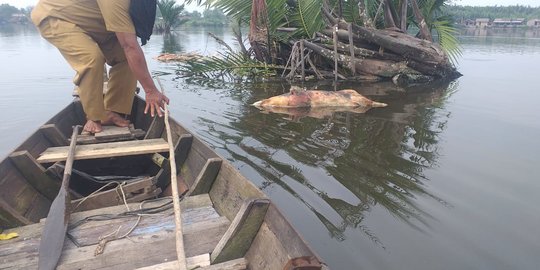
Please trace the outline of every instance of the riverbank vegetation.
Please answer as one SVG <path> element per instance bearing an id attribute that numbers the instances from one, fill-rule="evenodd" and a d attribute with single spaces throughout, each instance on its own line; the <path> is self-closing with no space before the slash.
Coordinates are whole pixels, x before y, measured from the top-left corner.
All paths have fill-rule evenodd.
<path id="1" fill-rule="evenodd" d="M 17 24 L 25 24 L 29 23 L 29 15 L 32 9 L 32 7 L 22 8 L 17 8 L 8 4 L 0 4 L 0 24 L 16 23 Z"/>
<path id="2" fill-rule="evenodd" d="M 272 73 L 294 80 L 298 79 L 303 80 L 311 78 L 368 81 L 392 80 L 397 84 L 422 83 L 442 78 L 454 78 L 460 75 L 451 61 L 459 57 L 460 51 L 452 18 L 441 12 L 447 1 L 441 0 L 258 0 L 251 1 L 225 0 L 199 0 L 198 3 L 223 10 L 237 25 L 235 32 L 240 49 L 236 52 L 229 49 L 219 57 L 215 56 L 181 65 L 181 71 L 190 76 L 200 76 L 213 77 L 227 75 L 235 76 L 249 74 L 260 75 L 260 68 L 264 67 L 266 74 Z M 240 30 L 243 25 L 248 27 L 247 40 L 244 45 L 244 37 Z"/>
<path id="3" fill-rule="evenodd" d="M 442 11 L 446 14 L 453 17 L 457 20 L 464 19 L 489 18 L 491 20 L 498 18 L 522 18 L 527 20 L 532 19 L 540 19 L 540 7 L 533 7 L 520 5 L 510 6 L 486 6 L 482 7 L 478 6 L 460 6 L 452 5 L 443 7 Z"/>
<path id="4" fill-rule="evenodd" d="M 181 25 L 192 26 L 203 26 L 222 27 L 228 25 L 229 21 L 228 17 L 219 9 L 206 9 L 201 13 L 197 11 L 189 12 L 185 11 L 184 5 L 178 5 L 175 0 L 158 0 L 157 2 L 158 6 L 154 30 L 158 33 L 169 33 Z"/>
<path id="5" fill-rule="evenodd" d="M 197 11 L 189 12 L 184 15 L 187 19 L 186 26 L 194 26 L 217 27 L 221 27 L 228 26 L 230 22 L 229 18 L 222 11 L 218 9 L 214 8 L 215 9 L 206 9 L 201 13 Z"/>
<path id="6" fill-rule="evenodd" d="M 177 5 L 176 0 L 158 0 L 157 2 L 156 21 L 154 27 L 154 31 L 159 32 L 170 33 L 172 28 L 177 27 L 186 22 L 186 20 L 180 16 L 184 11 L 184 5 Z"/>

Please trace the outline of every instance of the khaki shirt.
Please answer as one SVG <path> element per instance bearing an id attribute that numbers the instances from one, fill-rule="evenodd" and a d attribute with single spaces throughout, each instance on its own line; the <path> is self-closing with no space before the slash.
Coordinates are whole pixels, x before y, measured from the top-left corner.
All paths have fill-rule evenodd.
<path id="1" fill-rule="evenodd" d="M 116 32 L 135 33 L 135 29 L 129 13 L 130 0 L 40 0 L 32 12 L 31 17 L 34 24 L 38 26 L 48 17 L 53 17 L 70 22 L 89 32 Z"/>

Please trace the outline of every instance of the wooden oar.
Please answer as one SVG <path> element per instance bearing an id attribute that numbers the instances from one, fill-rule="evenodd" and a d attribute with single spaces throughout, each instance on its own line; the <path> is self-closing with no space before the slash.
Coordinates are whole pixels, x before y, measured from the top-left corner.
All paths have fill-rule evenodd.
<path id="1" fill-rule="evenodd" d="M 167 138 L 170 153 L 169 160 L 170 165 L 171 169 L 171 185 L 175 218 L 176 230 L 176 248 L 179 267 L 178 269 L 183 270 L 187 269 L 183 240 L 180 202 L 179 198 L 177 180 L 177 174 L 175 158 L 175 152 L 171 131 L 169 120 L 169 115 L 168 108 L 166 103 L 164 103 L 165 118 L 164 120 L 166 128 Z M 156 79 L 160 87 L 163 94 L 164 94 L 164 89 L 158 76 Z"/>
<path id="2" fill-rule="evenodd" d="M 64 241 L 71 212 L 70 205 L 71 204 L 70 195 L 68 191 L 72 168 L 79 126 L 74 126 L 65 167 L 62 183 L 58 194 L 52 203 L 46 219 L 39 247 L 39 253 L 38 270 L 51 270 L 55 269 L 62 252 Z"/>

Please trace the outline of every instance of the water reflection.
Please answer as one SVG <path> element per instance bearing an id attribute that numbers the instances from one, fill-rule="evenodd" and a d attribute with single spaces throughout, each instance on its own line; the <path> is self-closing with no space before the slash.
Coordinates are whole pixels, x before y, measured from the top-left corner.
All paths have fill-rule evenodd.
<path id="1" fill-rule="evenodd" d="M 12 24 L 0 24 L 0 37 L 19 36 L 23 36 L 34 35 L 37 33 L 37 29 L 31 24 L 26 25 Z"/>
<path id="2" fill-rule="evenodd" d="M 354 228 L 361 231 L 375 243 L 384 247 L 378 237 L 363 223 L 366 212 L 376 205 L 384 207 L 398 219 L 419 231 L 428 227 L 431 216 L 415 203 L 415 197 L 419 195 L 430 197 L 439 203 L 445 204 L 444 200 L 429 193 L 424 187 L 428 180 L 423 171 L 434 166 L 437 161 L 439 136 L 444 130 L 450 114 L 444 110 L 445 101 L 455 91 L 456 83 L 440 82 L 419 88 L 402 89 L 390 83 L 368 84 L 354 87 L 363 95 L 388 103 L 389 107 L 370 111 L 362 115 L 345 112 L 338 112 L 324 119 L 306 118 L 292 120 L 279 114 L 265 114 L 247 105 L 231 125 L 237 132 L 233 135 L 229 132 L 213 135 L 237 147 L 224 147 L 234 160 L 249 165 L 264 180 L 258 185 L 263 190 L 277 185 L 292 195 L 314 213 L 333 238 L 341 241 L 346 239 L 345 232 L 347 228 Z M 267 84 L 263 86 L 250 86 L 250 89 L 265 88 L 261 91 L 246 92 L 235 86 L 230 96 L 244 104 L 250 104 L 261 98 L 283 93 L 288 86 Z M 305 195 L 306 189 L 317 196 L 317 201 Z M 337 186 L 344 190 L 338 192 L 327 192 Z M 317 87 L 324 89 L 324 84 Z"/>
<path id="3" fill-rule="evenodd" d="M 163 47 L 161 51 L 161 53 L 179 53 L 184 51 L 184 49 L 181 44 L 179 40 L 181 36 L 177 33 L 173 32 L 174 33 L 166 33 L 162 36 L 163 38 Z"/>

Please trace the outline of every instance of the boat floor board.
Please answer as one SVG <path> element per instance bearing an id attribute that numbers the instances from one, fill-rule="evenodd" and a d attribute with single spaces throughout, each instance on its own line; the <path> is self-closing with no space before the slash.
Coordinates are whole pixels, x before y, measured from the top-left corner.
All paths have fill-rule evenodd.
<path id="1" fill-rule="evenodd" d="M 187 269 L 201 269 L 201 267 L 204 267 L 210 265 L 210 255 L 208 254 L 203 254 L 198 256 L 190 257 L 186 258 L 186 263 Z M 178 261 L 174 261 L 164 262 L 164 263 L 153 265 L 135 269 L 136 270 L 177 270 L 178 268 Z"/>
<path id="2" fill-rule="evenodd" d="M 9 229 L 5 229 L 3 233 L 10 233 L 14 232 L 20 236 L 7 241 L 0 241 L 0 253 L 3 248 L 2 246 L 15 243 L 27 239 L 40 237 L 45 219 L 39 220 L 41 222 Z M 87 217 L 99 214 L 117 214 L 125 211 L 125 206 L 122 205 L 99 209 L 95 209 L 82 212 L 72 213 L 70 217 L 70 224 L 71 224 Z M 203 195 L 192 196 L 184 198 L 181 202 L 181 207 L 184 211 L 188 211 L 193 208 L 202 208 L 212 206 L 212 202 L 208 194 L 201 194 Z M 127 205 L 131 208 L 129 209 L 134 209 L 140 205 L 140 203 L 131 203 Z M 147 204 L 147 206 L 152 207 L 159 205 L 159 202 L 152 202 Z"/>
<path id="3" fill-rule="evenodd" d="M 247 260 L 244 258 L 240 258 L 232 260 L 217 264 L 209 265 L 202 265 L 202 263 L 198 265 L 194 264 L 190 259 L 193 260 L 193 258 L 187 258 L 187 269 L 208 270 L 242 270 L 247 269 Z M 172 261 L 164 263 L 150 266 L 136 269 L 137 270 L 178 270 L 178 264 L 177 266 L 178 261 Z"/>
<path id="4" fill-rule="evenodd" d="M 100 237 L 115 231 L 120 227 L 119 235 L 130 229 L 138 218 L 129 218 L 106 221 L 94 221 L 88 222 L 72 230 L 71 235 L 83 246 L 79 247 L 66 238 L 63 252 L 57 269 L 131 269 L 159 264 L 176 259 L 175 242 L 175 231 L 174 217 L 171 210 L 168 215 L 155 215 L 143 217 L 129 238 L 112 240 L 106 244 L 103 254 L 93 256 Z M 211 204 L 210 198 L 207 194 L 187 198 L 182 202 L 183 212 L 183 231 L 186 254 L 188 258 L 204 254 L 208 255 L 223 236 L 230 223 L 227 218 L 219 216 Z M 38 249 L 43 223 L 38 223 L 8 230 L 8 232 L 16 232 L 20 234 L 19 238 L 3 242 L 0 246 L 0 269 L 37 269 Z M 117 213 L 125 210 L 125 205 L 93 210 L 73 214 L 71 221 L 77 220 L 99 213 Z"/>
<path id="5" fill-rule="evenodd" d="M 76 146 L 75 156 L 75 160 L 101 158 L 123 156 L 145 154 L 160 152 L 165 152 L 169 150 L 168 144 L 165 140 L 160 138 L 160 139 L 139 140 L 116 142 L 98 144 L 84 145 L 80 145 Z M 37 160 L 38 162 L 43 163 L 62 161 L 66 160 L 69 147 L 52 147 L 47 149 L 41 154 Z"/>

